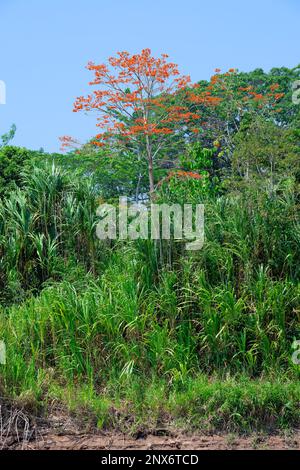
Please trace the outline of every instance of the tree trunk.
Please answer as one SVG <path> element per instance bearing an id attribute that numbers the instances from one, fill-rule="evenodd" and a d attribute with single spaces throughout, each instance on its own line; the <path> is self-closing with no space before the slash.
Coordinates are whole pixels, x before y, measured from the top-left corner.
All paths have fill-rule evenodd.
<path id="1" fill-rule="evenodd" d="M 154 184 L 153 169 L 153 165 L 152 158 L 151 159 L 148 163 L 148 170 L 149 178 L 150 198 L 152 201 L 154 194 Z"/>
<path id="2" fill-rule="evenodd" d="M 154 195 L 154 185 L 153 166 L 153 160 L 152 156 L 151 145 L 149 140 L 149 136 L 147 134 L 146 138 L 147 156 L 148 162 L 148 166 L 149 186 L 149 194 L 150 200 L 152 200 Z"/>

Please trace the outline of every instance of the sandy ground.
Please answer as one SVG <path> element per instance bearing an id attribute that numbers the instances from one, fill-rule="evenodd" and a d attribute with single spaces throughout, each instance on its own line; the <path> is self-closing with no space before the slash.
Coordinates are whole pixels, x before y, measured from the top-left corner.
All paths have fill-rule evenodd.
<path id="1" fill-rule="evenodd" d="M 82 424 L 60 409 L 54 411 L 45 419 L 35 417 L 4 402 L 0 399 L 0 449 L 21 450 L 21 449 L 54 450 L 137 450 L 141 449 L 152 450 L 209 450 L 242 449 L 246 450 L 265 449 L 289 449 L 300 450 L 300 429 L 284 434 L 255 434 L 248 436 L 242 436 L 226 433 L 206 435 L 199 433 L 189 434 L 167 426 L 152 433 L 138 432 L 135 437 L 115 431 L 98 431 L 94 428 L 87 429 L 83 432 Z"/>
<path id="2" fill-rule="evenodd" d="M 300 450 L 300 431 L 290 436 L 267 436 L 254 435 L 247 437 L 241 437 L 234 435 L 214 435 L 208 436 L 179 434 L 171 436 L 159 436 L 149 435 L 146 437 L 138 439 L 131 438 L 121 434 L 108 432 L 99 434 L 85 434 L 59 435 L 50 433 L 32 442 L 10 442 L 6 448 L 13 449 L 62 450 L 137 450 L 141 449 L 154 450 L 214 450 L 237 449 L 243 450 L 267 449 L 280 449 L 285 450 L 289 449 Z"/>

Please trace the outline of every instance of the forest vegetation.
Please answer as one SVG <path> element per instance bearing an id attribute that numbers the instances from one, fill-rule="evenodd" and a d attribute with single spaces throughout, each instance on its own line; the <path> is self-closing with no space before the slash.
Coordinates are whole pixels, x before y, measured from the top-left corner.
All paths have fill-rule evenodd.
<path id="1" fill-rule="evenodd" d="M 300 333 L 300 109 L 293 99 L 293 84 L 300 79 L 300 68 L 274 68 L 268 72 L 259 69 L 246 73 L 233 69 L 223 72 L 217 68 L 211 79 L 192 84 L 165 55 L 155 59 L 147 48 L 139 54 L 119 53 L 105 65 L 88 64 L 93 75 L 91 95 L 76 99 L 73 111 L 94 113 L 98 131 L 90 142 L 82 143 L 67 135 L 60 138 L 65 152 L 55 154 L 13 146 L 14 127 L 1 139 L 0 158 L 0 338 L 6 345 L 6 363 L 0 365 L 0 395 L 38 413 L 48 413 L 52 406 L 60 404 L 87 423 L 103 428 L 125 429 L 134 432 L 142 428 L 154 429 L 167 421 L 183 429 L 242 431 L 294 428 L 300 425 L 300 365 L 294 360 Z M 121 195 L 142 203 L 205 204 L 205 241 L 202 249 L 194 252 L 185 251 L 185 243 L 177 240 L 99 240 L 96 235 L 97 209 L 100 203 L 118 204 Z"/>

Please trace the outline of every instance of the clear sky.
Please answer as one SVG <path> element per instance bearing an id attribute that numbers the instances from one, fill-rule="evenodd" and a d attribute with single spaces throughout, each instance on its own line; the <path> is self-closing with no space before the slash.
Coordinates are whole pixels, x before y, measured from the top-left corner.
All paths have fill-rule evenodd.
<path id="1" fill-rule="evenodd" d="M 4 133 L 13 122 L 18 126 L 14 144 L 36 149 L 42 147 L 47 151 L 57 151 L 59 147 L 58 136 L 68 134 L 84 142 L 95 133 L 95 117 L 71 112 L 74 99 L 88 91 L 87 83 L 91 77 L 84 65 L 90 60 L 100 63 L 117 51 L 124 50 L 134 53 L 146 47 L 152 48 L 153 54 L 168 53 L 172 61 L 178 63 L 182 73 L 191 75 L 193 81 L 209 78 L 217 66 L 223 70 L 232 67 L 247 71 L 260 67 L 266 70 L 278 66 L 295 67 L 300 61 L 299 21 L 300 17 L 300 0 L 210 0 L 0 0 L 0 41 L 1 47 L 0 70 L 0 80 L 5 81 L 7 89 L 7 105 L 0 105 L 0 134 Z"/>

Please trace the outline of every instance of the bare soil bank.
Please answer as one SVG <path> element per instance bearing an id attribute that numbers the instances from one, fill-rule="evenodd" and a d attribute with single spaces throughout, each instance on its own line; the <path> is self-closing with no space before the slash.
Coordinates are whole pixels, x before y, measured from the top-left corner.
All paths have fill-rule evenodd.
<path id="1" fill-rule="evenodd" d="M 60 409 L 52 412 L 47 419 L 38 418 L 4 402 L 0 398 L 0 449 L 21 450 L 21 449 L 52 450 L 137 450 L 141 449 L 154 450 L 215 450 L 238 449 L 242 450 L 261 449 L 300 449 L 300 429 L 280 434 L 269 434 L 255 433 L 245 436 L 235 434 L 217 433 L 213 434 L 189 433 L 170 427 L 152 430 L 152 433 L 146 431 L 138 432 L 133 436 L 129 433 L 123 433 L 119 431 L 98 431 L 94 428 L 87 428 L 83 431 L 84 425 Z"/>
<path id="2" fill-rule="evenodd" d="M 300 431 L 290 436 L 266 436 L 254 435 L 246 437 L 241 437 L 233 435 L 210 435 L 210 436 L 175 434 L 171 436 L 161 436 L 149 435 L 145 437 L 137 439 L 122 434 L 109 432 L 98 434 L 57 435 L 49 433 L 34 441 L 25 443 L 12 443 L 6 448 L 15 449 L 64 450 L 113 450 L 117 449 L 124 450 L 137 450 L 141 449 L 154 450 L 216 450 L 237 449 L 241 450 L 268 449 L 300 449 Z"/>

